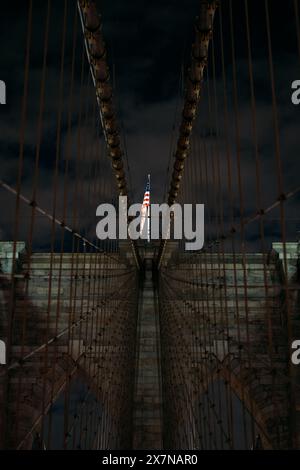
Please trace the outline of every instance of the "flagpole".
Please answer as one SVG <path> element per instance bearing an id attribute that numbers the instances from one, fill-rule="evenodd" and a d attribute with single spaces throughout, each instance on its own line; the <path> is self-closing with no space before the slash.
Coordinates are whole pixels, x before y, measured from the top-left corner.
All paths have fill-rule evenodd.
<path id="1" fill-rule="evenodd" d="M 148 174 L 149 188 L 149 198 L 148 215 L 148 222 L 147 226 L 148 238 L 147 236 L 148 243 L 150 243 L 151 235 L 150 219 L 150 215 L 151 199 L 150 179 L 150 174 Z"/>

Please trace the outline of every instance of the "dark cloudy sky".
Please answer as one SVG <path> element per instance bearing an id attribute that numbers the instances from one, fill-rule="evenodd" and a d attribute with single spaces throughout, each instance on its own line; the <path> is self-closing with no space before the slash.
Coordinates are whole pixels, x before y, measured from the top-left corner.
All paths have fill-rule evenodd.
<path id="1" fill-rule="evenodd" d="M 103 18 L 103 30 L 107 45 L 109 62 L 115 87 L 115 101 L 127 148 L 133 198 L 137 202 L 142 198 L 147 172 L 152 174 L 153 200 L 162 202 L 170 153 L 174 152 L 181 107 L 186 67 L 189 61 L 195 18 L 198 14 L 199 0 L 156 0 L 149 2 L 138 0 L 102 0 L 97 3 Z M 26 0 L 18 0 L 1 6 L 0 29 L 0 78 L 7 83 L 7 106 L 0 106 L 0 144 L 1 178 L 15 187 L 19 154 L 19 133 L 28 4 Z M 278 100 L 281 153 L 285 192 L 299 186 L 299 120 L 300 108 L 291 104 L 291 82 L 300 76 L 293 0 L 287 0 L 283 9 L 279 1 L 271 0 L 269 4 L 274 55 L 276 90 Z M 278 198 L 272 120 L 271 94 L 264 6 L 262 0 L 250 0 L 250 15 L 260 156 L 262 167 L 263 204 L 267 207 Z M 49 49 L 48 53 L 45 104 L 37 202 L 50 211 L 53 205 L 52 179 L 56 148 L 55 141 L 57 122 L 58 90 L 63 4 L 62 0 L 52 0 Z M 244 14 L 244 0 L 233 0 L 237 67 L 242 174 L 247 215 L 255 212 L 255 168 L 251 127 L 251 112 Z M 26 131 L 22 192 L 29 197 L 31 192 L 36 144 L 37 121 L 42 63 L 42 48 L 45 30 L 45 14 L 47 2 L 34 0 L 33 37 L 31 52 L 29 97 Z M 224 25 L 224 40 L 230 123 L 229 129 L 235 198 L 235 212 L 238 221 L 239 205 L 236 165 L 232 67 L 230 55 L 228 0 L 222 2 Z M 59 186 L 59 201 L 63 199 L 63 173 L 66 148 L 68 90 L 72 48 L 72 27 L 75 1 L 69 0 L 64 90 L 64 110 L 62 123 Z M 226 184 L 225 139 L 223 128 L 222 86 L 217 19 L 215 36 L 217 69 L 216 86 L 219 99 L 220 155 L 222 167 L 224 211 L 229 212 Z M 96 142 L 99 137 L 98 124 L 91 114 L 82 126 L 82 142 L 89 142 L 88 158 L 92 169 L 99 157 Z M 1 189 L 2 210 L 0 225 L 2 239 L 11 237 L 15 198 Z M 205 83 L 194 138 L 205 133 L 208 146 L 214 139 L 215 128 L 207 122 L 207 96 Z M 288 203 L 289 237 L 294 240 L 300 230 L 298 212 L 299 195 Z M 82 198 L 82 213 L 91 215 L 89 221 L 80 225 L 84 232 L 94 237 L 94 216 L 96 201 Z M 81 37 L 79 32 L 77 43 L 74 95 L 78 97 L 80 92 Z M 71 212 L 76 200 L 74 181 L 75 171 L 71 161 L 69 172 L 69 188 L 68 207 Z M 75 159 L 77 142 L 78 108 L 71 123 L 71 160 Z M 268 226 L 268 236 L 272 239 L 279 239 L 278 211 L 274 211 Z M 196 176 L 189 183 L 199 198 L 198 202 L 211 203 Z M 88 192 L 91 181 L 91 172 L 84 163 L 80 168 L 83 191 Z M 37 232 L 46 247 L 49 234 L 49 222 L 39 219 Z M 109 197 L 111 187 L 103 184 L 99 194 L 104 199 Z M 103 158 L 103 175 L 109 175 L 109 162 Z M 24 207 L 23 218 L 25 227 L 30 214 Z M 87 93 L 92 104 L 91 86 L 86 82 Z M 211 178 L 208 194 L 213 194 L 215 189 Z M 248 235 L 255 240 L 257 227 Z M 18 237 L 25 237 L 27 229 L 21 230 Z"/>

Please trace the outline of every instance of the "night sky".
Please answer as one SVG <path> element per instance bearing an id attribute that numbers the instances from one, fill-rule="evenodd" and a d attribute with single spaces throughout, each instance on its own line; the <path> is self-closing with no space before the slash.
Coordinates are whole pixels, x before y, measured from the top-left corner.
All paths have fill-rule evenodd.
<path id="1" fill-rule="evenodd" d="M 115 103 L 127 148 L 132 198 L 138 203 L 142 198 L 147 173 L 151 173 L 153 202 L 163 202 L 169 158 L 174 151 L 182 103 L 186 69 L 189 62 L 193 33 L 193 25 L 198 12 L 199 1 L 157 0 L 150 2 L 134 0 L 103 0 L 96 2 L 103 19 L 103 31 L 107 46 L 111 75 L 115 88 Z M 0 78 L 7 83 L 7 106 L 0 106 L 0 144 L 1 178 L 12 186 L 16 185 L 19 150 L 19 136 L 21 101 L 24 76 L 24 63 L 28 1 L 19 1 L 2 4 L 0 20 Z M 278 1 L 271 0 L 270 12 L 279 121 L 283 179 L 285 192 L 299 186 L 299 108 L 291 104 L 291 82 L 300 78 L 295 19 L 292 1 L 286 1 L 283 8 Z M 262 167 L 263 202 L 265 207 L 273 203 L 277 197 L 270 81 L 264 9 L 262 0 L 250 0 L 250 17 L 260 156 Z M 52 177 L 55 148 L 56 116 L 60 58 L 63 1 L 53 0 L 52 4 L 43 132 L 41 151 L 38 199 L 41 206 L 50 209 L 52 195 L 50 182 Z M 255 213 L 255 175 L 251 126 L 251 113 L 243 0 L 233 0 L 238 86 L 241 155 L 246 214 Z M 42 63 L 42 49 L 45 20 L 46 1 L 34 1 L 33 34 L 22 190 L 25 195 L 30 195 L 36 140 L 36 131 Z M 228 1 L 222 1 L 224 41 L 230 122 L 230 136 L 233 162 L 235 162 L 233 112 L 233 81 L 230 49 Z M 216 64 L 217 69 L 216 86 L 219 97 L 219 117 L 222 177 L 226 179 L 223 123 L 222 90 L 219 43 L 219 20 L 217 16 L 215 32 Z M 15 200 L 13 196 L 0 189 L 2 211 L 0 223 L 0 238 L 5 239 L 12 237 L 12 225 Z M 207 134 L 207 144 L 211 140 L 216 129 L 208 129 L 206 83 L 204 84 L 194 136 Z M 297 239 L 300 228 L 298 221 L 299 194 L 287 204 L 288 236 L 290 240 Z M 66 58 L 66 70 L 70 69 L 72 49 L 72 28 L 75 2 L 69 1 Z M 270 241 L 280 239 L 277 209 L 270 217 L 266 230 Z M 40 220 L 37 229 L 41 246 L 47 246 L 48 222 Z M 76 67 L 75 94 L 79 94 L 80 60 L 81 48 L 79 31 L 76 55 L 78 59 Z M 67 116 L 64 112 L 62 128 L 61 175 L 63 170 Z M 238 219 L 238 201 L 237 174 L 234 168 L 235 213 Z M 24 223 L 20 229 L 19 238 L 26 236 L 28 214 L 24 208 Z M 87 121 L 84 129 L 87 139 L 98 137 L 89 135 L 95 123 Z M 222 190 L 225 214 L 229 210 L 226 183 Z M 83 230 L 93 238 L 95 228 L 92 220 Z M 196 175 L 190 184 L 199 189 L 199 202 L 204 202 Z M 249 231 L 249 242 L 257 240 L 256 227 Z M 69 87 L 67 71 L 64 86 L 66 98 Z M 84 184 L 89 185 L 89 175 L 83 171 Z M 94 214 L 95 208 L 87 205 L 82 208 Z M 97 151 L 91 151 L 90 159 L 98 159 Z M 108 175 L 110 171 L 108 161 L 103 173 Z M 71 127 L 75 131 L 77 123 L 75 117 Z M 215 190 L 211 180 L 210 185 L 211 194 Z"/>

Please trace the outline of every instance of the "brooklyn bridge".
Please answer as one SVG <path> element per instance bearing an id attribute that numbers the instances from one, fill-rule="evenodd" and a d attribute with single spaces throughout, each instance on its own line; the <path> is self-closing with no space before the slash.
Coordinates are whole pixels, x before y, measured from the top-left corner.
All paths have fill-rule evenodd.
<path id="1" fill-rule="evenodd" d="M 154 17 L 154 7 L 141 2 L 148 22 L 134 1 L 123 2 L 112 14 L 106 1 L 80 0 L 25 0 L 18 14 L 14 5 L 8 5 L 1 19 L 1 42 L 15 49 L 12 59 L 1 53 L 7 67 L 6 104 L 1 106 L 0 166 L 0 335 L 2 355 L 0 369 L 0 449 L 170 449 L 201 450 L 300 449 L 300 365 L 292 359 L 294 344 L 300 344 L 299 273 L 300 248 L 299 235 L 299 110 L 291 100 L 293 80 L 300 79 L 300 1 L 242 0 L 196 0 L 192 2 L 154 2 L 160 13 Z M 98 204 L 118 204 L 118 196 L 127 196 L 129 204 L 142 201 L 147 173 L 151 173 L 151 203 L 205 204 L 205 238 L 202 250 L 186 251 L 184 242 L 171 236 L 157 240 L 100 240 L 96 235 Z"/>

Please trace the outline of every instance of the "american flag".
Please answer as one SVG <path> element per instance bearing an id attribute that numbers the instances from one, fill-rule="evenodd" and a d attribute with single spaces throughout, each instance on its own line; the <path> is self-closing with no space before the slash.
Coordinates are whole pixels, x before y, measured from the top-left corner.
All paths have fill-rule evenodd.
<path id="1" fill-rule="evenodd" d="M 145 226 L 146 218 L 147 220 L 147 237 L 149 242 L 150 240 L 150 175 L 148 175 L 148 178 L 145 190 L 143 202 L 141 209 L 141 217 L 140 230 L 140 234 L 142 234 Z"/>

